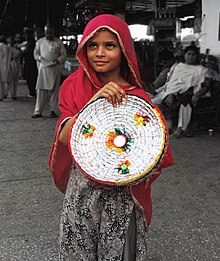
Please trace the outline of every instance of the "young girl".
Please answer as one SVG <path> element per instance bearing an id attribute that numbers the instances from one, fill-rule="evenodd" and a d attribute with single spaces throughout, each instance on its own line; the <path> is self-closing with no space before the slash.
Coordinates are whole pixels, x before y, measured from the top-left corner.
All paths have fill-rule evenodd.
<path id="1" fill-rule="evenodd" d="M 148 179 L 134 186 L 125 186 L 107 189 L 102 185 L 88 179 L 73 163 L 67 146 L 70 129 L 76 115 L 87 103 L 104 96 L 113 106 L 120 106 L 122 99 L 126 99 L 127 94 L 133 94 L 149 100 L 142 86 L 132 39 L 127 25 L 123 20 L 116 16 L 106 14 L 98 16 L 89 22 L 85 29 L 76 54 L 80 64 L 79 69 L 67 78 L 63 84 L 60 93 L 59 108 L 62 114 L 58 121 L 54 140 L 49 159 L 49 166 L 52 172 L 56 185 L 65 195 L 61 221 L 59 253 L 60 260 L 99 261 L 109 260 L 122 261 L 146 260 L 147 249 L 146 244 L 146 228 L 150 223 L 152 208 L 150 193 L 150 185 L 158 175 Z M 168 145 L 168 149 L 162 163 L 158 169 L 159 174 L 162 167 L 166 167 L 172 164 L 172 158 Z"/>

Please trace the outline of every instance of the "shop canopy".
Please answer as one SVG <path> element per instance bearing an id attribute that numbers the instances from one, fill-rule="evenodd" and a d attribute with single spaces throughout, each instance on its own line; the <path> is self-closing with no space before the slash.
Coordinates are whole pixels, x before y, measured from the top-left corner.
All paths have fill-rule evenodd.
<path id="1" fill-rule="evenodd" d="M 117 1 L 108 0 L 55 0 L 0 0 L 0 30 L 9 33 L 14 33 L 21 30 L 24 27 L 34 26 L 42 28 L 47 22 L 54 24 L 59 31 L 62 26 L 62 20 L 68 6 L 72 6 L 70 15 L 79 14 L 78 18 L 83 12 L 86 16 L 86 11 L 97 13 L 101 12 L 110 13 L 125 13 L 125 19 L 128 24 L 133 24 L 137 23 L 146 24 L 155 16 L 155 11 L 158 10 L 162 11 L 170 9 L 172 13 L 175 9 L 175 15 L 179 17 L 181 16 L 194 15 L 195 4 L 201 0 L 121 0 L 115 0 Z"/>

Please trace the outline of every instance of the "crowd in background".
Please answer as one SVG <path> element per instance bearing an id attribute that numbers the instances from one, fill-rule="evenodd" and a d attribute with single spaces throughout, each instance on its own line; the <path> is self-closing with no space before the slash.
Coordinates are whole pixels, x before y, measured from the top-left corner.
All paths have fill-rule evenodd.
<path id="1" fill-rule="evenodd" d="M 218 61 L 216 57 L 210 55 L 210 51 L 208 48 L 205 54 L 200 54 L 199 49 L 194 41 L 184 49 L 180 43 L 178 43 L 173 53 L 165 51 L 164 59 L 162 60 L 164 65 L 153 82 L 149 82 L 144 84 L 146 90 L 149 94 L 154 104 L 158 106 L 164 115 L 166 120 L 172 137 L 179 138 L 183 136 L 189 137 L 193 136 L 193 114 L 198 104 L 201 104 L 200 100 L 207 97 L 211 97 L 213 82 L 216 81 L 219 73 Z M 206 107 L 211 100 L 211 99 L 206 100 Z"/>
<path id="2" fill-rule="evenodd" d="M 7 36 L 1 33 L 0 40 L 0 44 L 1 54 L 0 52 L 1 63 L 0 68 L 1 90 L 0 101 L 8 97 L 9 97 L 15 100 L 17 91 L 18 79 L 26 79 L 29 91 L 28 98 L 35 98 L 35 87 L 36 83 L 37 71 L 36 60 L 34 59 L 33 52 L 35 47 L 35 43 L 38 39 L 34 37 L 34 32 L 29 29 L 24 29 L 24 34 L 17 33 L 14 35 Z"/>
<path id="3" fill-rule="evenodd" d="M 34 31 L 28 28 L 24 28 L 23 35 L 17 34 L 6 37 L 0 34 L 0 57 L 1 61 L 0 70 L 0 101 L 8 97 L 16 101 L 16 96 L 18 81 L 20 79 L 26 80 L 29 92 L 26 98 L 36 99 L 35 109 L 32 118 L 42 117 L 42 113 L 44 109 L 47 96 L 50 95 L 50 101 L 51 117 L 58 117 L 55 113 L 58 101 L 59 89 L 62 79 L 62 69 L 66 56 L 69 52 L 63 43 L 59 38 L 55 37 L 53 27 L 46 25 L 43 32 L 38 30 Z M 158 55 L 159 62 L 160 66 L 157 72 L 154 72 L 154 46 L 148 42 L 148 43 L 135 42 L 135 48 L 139 62 L 140 70 L 142 75 L 143 85 L 145 90 L 160 108 L 166 117 L 167 109 L 164 109 L 166 103 L 160 101 L 161 104 L 157 104 L 158 100 L 158 94 L 161 87 L 169 86 L 168 82 L 173 74 L 175 75 L 179 64 L 186 64 L 185 50 L 180 42 L 175 43 L 175 47 L 165 46 Z M 193 64 L 194 68 L 207 68 L 207 73 L 201 77 L 216 80 L 219 70 L 218 62 L 217 58 L 210 54 L 210 49 L 207 49 L 205 54 L 200 54 L 195 42 L 191 42 L 191 46 L 196 54 L 196 58 Z M 177 107 L 175 103 L 175 115 L 179 114 L 180 103 Z M 172 121 L 171 133 L 175 130 Z M 73 50 L 76 50 L 76 43 L 74 42 Z M 170 116 L 166 119 L 169 125 Z M 175 95 L 180 93 L 182 91 L 178 91 Z M 180 74 L 178 77 L 182 77 Z"/>
<path id="4" fill-rule="evenodd" d="M 55 37 L 54 28 L 52 25 L 47 24 L 44 29 L 44 33 L 42 35 L 41 31 L 34 31 L 29 28 L 24 28 L 23 34 L 14 34 L 16 35 L 6 37 L 4 34 L 0 33 L 0 99 L 1 102 L 6 98 L 11 98 L 16 101 L 18 79 L 25 79 L 29 92 L 26 98 L 36 99 L 35 109 L 32 118 L 37 118 L 42 116 L 42 113 L 46 104 L 48 96 L 50 96 L 49 104 L 51 109 L 50 117 L 57 117 L 55 110 L 57 109 L 59 89 L 61 82 L 61 76 L 63 64 L 66 58 L 66 51 L 62 42 L 59 38 Z"/>

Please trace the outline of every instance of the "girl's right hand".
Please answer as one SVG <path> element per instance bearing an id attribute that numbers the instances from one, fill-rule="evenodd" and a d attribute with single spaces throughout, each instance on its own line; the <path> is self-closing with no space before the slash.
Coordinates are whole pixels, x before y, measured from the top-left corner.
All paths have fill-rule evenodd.
<path id="1" fill-rule="evenodd" d="M 127 99 L 127 95 L 125 91 L 117 84 L 114 82 L 110 82 L 107 84 L 94 95 L 91 100 L 96 100 L 94 99 L 100 98 L 102 97 L 107 99 L 114 107 L 121 104 L 122 103 L 122 99 L 125 98 Z"/>

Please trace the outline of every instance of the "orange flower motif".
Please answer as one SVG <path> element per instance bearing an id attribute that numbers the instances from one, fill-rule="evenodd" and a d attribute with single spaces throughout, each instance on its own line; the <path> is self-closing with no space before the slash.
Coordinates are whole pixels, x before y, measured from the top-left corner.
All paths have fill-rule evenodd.
<path id="1" fill-rule="evenodd" d="M 125 161 L 124 161 L 118 164 L 118 168 L 117 168 L 119 173 L 120 171 L 122 174 L 126 174 L 129 173 L 129 168 L 128 167 L 132 164 L 127 160 Z"/>
<path id="2" fill-rule="evenodd" d="M 119 135 L 113 132 L 108 132 L 107 136 L 108 138 L 106 142 L 106 145 L 110 150 L 115 149 L 116 151 L 116 152 L 120 153 L 124 152 L 124 151 L 123 147 L 116 147 L 114 143 L 114 139 Z"/>
<path id="3" fill-rule="evenodd" d="M 144 116 L 140 114 L 142 113 L 136 113 L 133 118 L 134 118 L 135 122 L 136 120 L 136 125 L 139 125 L 146 126 L 146 122 L 150 121 L 149 120 L 149 117 L 148 116 Z"/>
<path id="4" fill-rule="evenodd" d="M 110 130 L 107 134 L 107 138 L 106 145 L 110 150 L 115 149 L 116 152 L 120 153 L 131 150 L 130 149 L 130 144 L 134 142 L 133 136 L 132 134 L 128 134 L 124 128 L 123 131 L 118 128 L 115 128 L 115 132 L 110 132 Z"/>
<path id="5" fill-rule="evenodd" d="M 89 124 L 87 126 L 83 125 L 82 129 L 83 135 L 87 138 L 92 138 L 93 136 L 93 134 L 96 129 L 95 127 Z"/>

